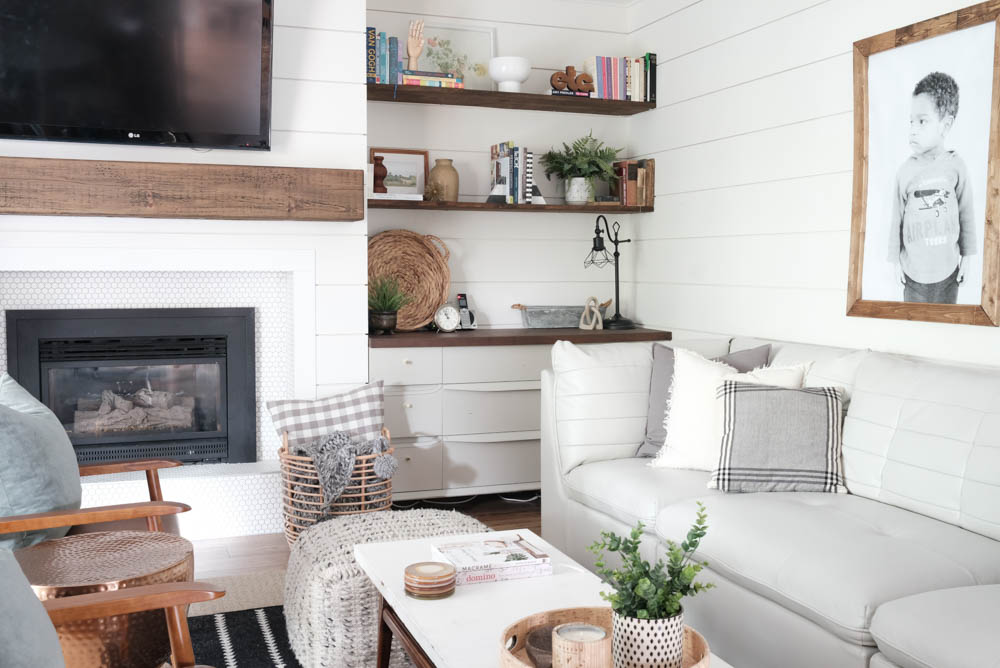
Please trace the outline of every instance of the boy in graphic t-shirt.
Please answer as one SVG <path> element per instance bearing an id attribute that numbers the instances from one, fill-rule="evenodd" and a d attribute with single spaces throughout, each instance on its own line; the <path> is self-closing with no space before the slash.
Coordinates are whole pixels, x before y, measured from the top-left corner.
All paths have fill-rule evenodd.
<path id="1" fill-rule="evenodd" d="M 918 82 L 912 95 L 909 140 L 913 153 L 900 167 L 897 174 L 889 243 L 889 260 L 895 264 L 897 278 L 904 286 L 903 298 L 904 302 L 956 303 L 959 287 L 965 277 L 967 258 L 977 252 L 972 195 L 965 164 L 955 151 L 945 149 L 944 141 L 956 118 L 959 102 L 958 85 L 951 76 L 935 71 Z"/>

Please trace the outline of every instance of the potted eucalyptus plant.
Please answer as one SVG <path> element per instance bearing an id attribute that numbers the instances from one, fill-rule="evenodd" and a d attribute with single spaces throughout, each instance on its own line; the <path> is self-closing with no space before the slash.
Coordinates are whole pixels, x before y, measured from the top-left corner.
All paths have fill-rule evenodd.
<path id="1" fill-rule="evenodd" d="M 396 327 L 398 311 L 411 302 L 411 297 L 404 292 L 397 279 L 387 275 L 374 277 L 370 280 L 368 289 L 369 329 L 375 333 L 391 334 Z"/>
<path id="2" fill-rule="evenodd" d="M 610 593 L 602 592 L 602 597 L 611 603 L 613 614 L 613 658 L 615 668 L 683 668 L 683 612 L 681 603 L 684 597 L 692 596 L 715 586 L 694 580 L 707 563 L 692 560 L 692 555 L 707 532 L 707 516 L 704 505 L 699 502 L 695 521 L 681 545 L 668 540 L 667 561 L 658 560 L 654 566 L 640 556 L 639 550 L 644 524 L 640 521 L 627 537 L 620 537 L 612 532 L 601 532 L 601 539 L 587 548 L 597 556 L 596 573 L 614 590 Z M 605 561 L 606 552 L 617 552 L 623 562 L 618 569 L 610 568 Z"/>
<path id="3" fill-rule="evenodd" d="M 601 141 L 593 137 L 591 133 L 576 140 L 570 145 L 563 143 L 563 151 L 550 150 L 541 157 L 541 161 L 544 165 L 546 178 L 550 180 L 553 174 L 565 180 L 565 198 L 567 204 L 582 205 L 594 200 L 594 183 L 595 179 L 609 182 L 616 177 L 612 164 L 621 150 L 607 146 Z"/>

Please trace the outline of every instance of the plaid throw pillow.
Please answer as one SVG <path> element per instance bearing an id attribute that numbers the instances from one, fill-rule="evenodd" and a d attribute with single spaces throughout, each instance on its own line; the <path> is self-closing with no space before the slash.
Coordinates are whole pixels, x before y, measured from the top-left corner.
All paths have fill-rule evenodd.
<path id="1" fill-rule="evenodd" d="M 846 493 L 841 453 L 842 401 L 839 389 L 827 387 L 792 389 L 726 380 L 718 389 L 717 400 L 724 403 L 724 421 L 720 460 L 708 486 L 728 492 L 750 492 L 797 491 Z"/>
<path id="2" fill-rule="evenodd" d="M 384 398 L 383 381 L 362 386 L 348 392 L 317 400 L 287 400 L 266 402 L 278 435 L 287 432 L 290 446 L 297 446 L 313 442 L 336 431 L 349 432 L 357 441 L 366 442 L 379 436 L 384 425 Z"/>

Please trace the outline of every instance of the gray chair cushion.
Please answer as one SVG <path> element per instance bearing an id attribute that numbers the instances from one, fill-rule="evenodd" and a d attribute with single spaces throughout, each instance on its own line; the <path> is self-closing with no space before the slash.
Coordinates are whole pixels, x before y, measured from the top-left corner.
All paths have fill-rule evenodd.
<path id="1" fill-rule="evenodd" d="M 658 344 L 653 345 L 653 362 L 648 401 L 645 439 L 637 453 L 639 457 L 654 457 L 665 442 L 666 432 L 664 425 L 665 412 L 674 373 L 674 348 L 686 349 L 728 364 L 742 373 L 767 365 L 771 346 L 767 344 L 750 350 L 746 350 L 725 354 L 725 340 L 693 340 L 670 345 Z"/>
<path id="2" fill-rule="evenodd" d="M 783 493 L 701 496 L 707 507 L 709 530 L 697 554 L 715 571 L 750 590 L 787 607 L 847 641 L 871 646 L 875 643 L 869 630 L 873 611 L 883 603 L 916 593 L 959 586 L 1000 583 L 1000 542 L 921 515 L 854 495 Z M 682 539 L 696 514 L 692 499 L 665 508 L 658 517 L 655 531 L 660 538 Z"/>
<path id="3" fill-rule="evenodd" d="M 649 467 L 649 458 L 630 458 L 589 463 L 579 466 L 563 478 L 568 497 L 631 526 L 641 519 L 652 531 L 660 510 L 670 504 L 684 499 L 722 494 L 705 488 L 711 473 L 704 471 Z"/>
<path id="4" fill-rule="evenodd" d="M 882 604 L 875 613 L 870 628 L 881 652 L 888 659 L 902 668 L 1000 668 L 1000 634 L 996 631 L 1000 616 L 1000 584 L 939 590 L 910 596 Z"/>
<path id="5" fill-rule="evenodd" d="M 42 605 L 35 595 L 9 549 L 0 549 L 0 628 L 0 665 L 4 668 L 59 668 L 64 666 L 64 660 L 56 631 Z"/>
<path id="6" fill-rule="evenodd" d="M 78 466 L 73 448 L 63 426 L 54 414 L 5 373 L 0 378 L 0 517 L 80 508 L 81 488 Z M 32 545 L 48 537 L 59 537 L 66 534 L 67 528 L 36 532 L 0 535 L 0 548 L 15 549 Z"/>

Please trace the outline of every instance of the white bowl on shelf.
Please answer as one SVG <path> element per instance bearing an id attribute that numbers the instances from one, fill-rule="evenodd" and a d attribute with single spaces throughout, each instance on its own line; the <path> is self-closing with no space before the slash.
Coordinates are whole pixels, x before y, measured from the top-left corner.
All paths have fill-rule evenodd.
<path id="1" fill-rule="evenodd" d="M 490 77 L 498 83 L 498 87 L 501 92 L 520 92 L 522 83 L 529 77 L 531 67 L 530 62 L 527 58 L 507 56 L 509 57 L 494 57 L 489 61 L 488 70 Z"/>

